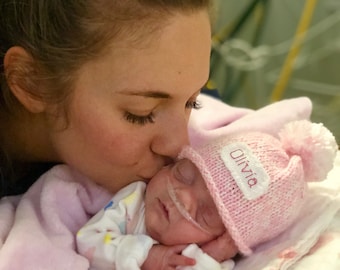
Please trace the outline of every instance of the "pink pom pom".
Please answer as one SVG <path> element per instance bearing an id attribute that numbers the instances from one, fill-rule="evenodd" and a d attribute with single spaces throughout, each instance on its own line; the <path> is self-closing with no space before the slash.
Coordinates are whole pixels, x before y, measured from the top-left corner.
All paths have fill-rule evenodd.
<path id="1" fill-rule="evenodd" d="M 299 120 L 301 121 L 296 121 L 286 124 L 279 134 L 283 147 L 289 156 L 296 155 L 301 157 L 303 164 L 305 175 L 305 181 L 321 181 L 325 179 L 328 173 L 333 167 L 334 160 L 338 149 L 338 146 L 332 133 L 321 123 L 312 123 L 307 120 Z"/>

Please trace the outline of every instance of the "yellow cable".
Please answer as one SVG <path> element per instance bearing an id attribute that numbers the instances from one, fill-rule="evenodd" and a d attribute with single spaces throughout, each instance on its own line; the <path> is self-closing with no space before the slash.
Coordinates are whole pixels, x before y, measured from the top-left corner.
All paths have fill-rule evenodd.
<path id="1" fill-rule="evenodd" d="M 317 1 L 318 0 L 306 0 L 303 12 L 301 16 L 300 21 L 293 39 L 291 47 L 286 58 L 278 79 L 275 86 L 271 96 L 271 101 L 276 101 L 280 100 L 286 88 L 288 82 L 291 75 L 293 66 L 296 58 L 300 50 L 301 46 L 303 42 L 313 15 Z"/>

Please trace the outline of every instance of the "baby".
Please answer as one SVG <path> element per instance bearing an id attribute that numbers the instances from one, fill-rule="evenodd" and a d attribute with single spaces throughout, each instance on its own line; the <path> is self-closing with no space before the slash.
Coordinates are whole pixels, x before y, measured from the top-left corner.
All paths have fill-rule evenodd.
<path id="1" fill-rule="evenodd" d="M 230 259 L 238 253 L 246 256 L 251 254 L 254 247 L 279 235 L 295 221 L 303 204 L 307 188 L 307 181 L 319 181 L 325 179 L 332 166 L 337 150 L 337 145 L 333 135 L 321 124 L 316 124 L 305 120 L 288 123 L 279 134 L 279 139 L 265 133 L 251 132 L 225 136 L 195 149 L 189 146 L 183 149 L 175 163 L 164 168 L 147 183 L 137 182 L 129 185 L 116 194 L 106 207 L 91 219 L 77 234 L 78 252 L 89 259 L 92 269 L 178 269 L 177 267 L 195 265 L 195 260 L 180 254 L 186 245 L 195 243 L 200 246 L 224 234 L 230 237 L 229 245 L 224 248 Z"/>

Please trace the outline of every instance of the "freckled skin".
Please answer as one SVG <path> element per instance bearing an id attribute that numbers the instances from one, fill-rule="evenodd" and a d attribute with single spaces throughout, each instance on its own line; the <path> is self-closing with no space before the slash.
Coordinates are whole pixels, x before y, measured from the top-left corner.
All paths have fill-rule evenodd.
<path id="1" fill-rule="evenodd" d="M 188 102 L 194 102 L 200 89 L 208 79 L 211 38 L 209 17 L 204 11 L 188 15 L 176 15 L 157 39 L 151 40 L 148 48 L 135 48 L 126 46 L 112 47 L 111 53 L 84 66 L 80 71 L 70 106 L 69 126 L 64 130 L 48 134 L 59 159 L 78 169 L 97 183 L 114 192 L 131 182 L 138 180 L 148 180 L 161 168 L 177 155 L 182 146 L 188 143 L 187 124 L 191 109 L 187 107 Z M 153 115 L 153 123 L 147 122 L 143 125 L 126 120 L 127 112 L 138 116 Z M 151 91 L 166 94 L 170 98 L 163 98 L 143 96 L 143 93 Z M 57 126 L 64 123 L 56 123 Z M 128 91 L 132 90 L 133 94 Z"/>

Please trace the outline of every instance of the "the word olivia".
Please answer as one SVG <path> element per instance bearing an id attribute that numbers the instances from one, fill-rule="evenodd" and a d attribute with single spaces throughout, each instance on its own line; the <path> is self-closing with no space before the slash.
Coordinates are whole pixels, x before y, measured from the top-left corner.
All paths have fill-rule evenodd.
<path id="1" fill-rule="evenodd" d="M 253 153 L 247 144 L 238 142 L 236 143 L 231 143 L 222 148 L 220 153 L 221 157 L 226 167 L 230 172 L 234 180 L 246 199 L 251 200 L 255 199 L 261 196 L 267 192 L 270 181 L 270 179 L 262 164 L 259 160 Z"/>
<path id="2" fill-rule="evenodd" d="M 257 167 L 253 166 L 254 169 L 251 168 L 251 160 L 248 159 L 246 154 L 243 149 L 239 148 L 238 149 L 231 151 L 229 155 L 232 160 L 234 160 L 235 164 L 235 166 L 240 170 L 238 170 L 240 174 L 245 181 L 248 185 L 251 188 L 257 184 L 256 172 L 254 171 Z"/>

